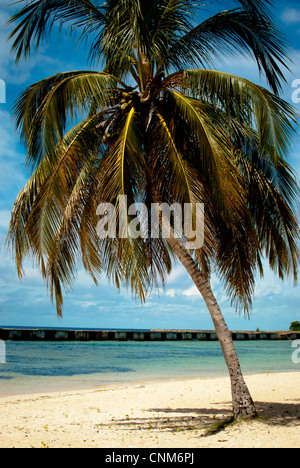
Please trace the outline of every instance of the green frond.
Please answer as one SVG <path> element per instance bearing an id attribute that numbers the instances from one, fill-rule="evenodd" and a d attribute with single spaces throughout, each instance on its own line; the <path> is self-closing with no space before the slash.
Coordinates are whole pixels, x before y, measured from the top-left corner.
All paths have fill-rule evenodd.
<path id="1" fill-rule="evenodd" d="M 251 214 L 254 221 L 261 248 L 269 262 L 271 269 L 283 280 L 285 276 L 293 277 L 295 282 L 297 282 L 298 274 L 298 265 L 300 256 L 299 251 L 299 240 L 300 236 L 298 222 L 296 215 L 297 207 L 299 208 L 299 188 L 296 177 L 288 163 L 284 160 L 280 160 L 276 167 L 270 167 L 269 162 L 257 157 L 257 152 L 251 160 L 247 158 L 247 163 L 249 167 L 249 200 L 251 200 Z"/>
<path id="2" fill-rule="evenodd" d="M 235 0 L 235 2 L 238 6 L 242 6 L 246 11 L 249 11 L 255 15 L 255 17 L 259 17 L 265 19 L 271 19 L 272 14 L 271 13 L 270 7 L 273 7 L 272 3 L 268 0 Z"/>
<path id="3" fill-rule="evenodd" d="M 140 182 L 140 173 L 143 166 L 143 149 L 142 151 L 137 115 L 133 107 L 124 118 L 118 139 L 114 145 L 105 161 L 103 168 L 103 176 L 99 188 L 101 195 L 99 202 L 106 203 L 113 203 L 116 209 L 117 219 L 117 226 L 119 226 L 120 207 L 118 204 L 118 196 L 127 196 L 128 206 L 138 201 L 139 192 L 138 185 Z M 105 256 L 103 258 L 103 265 L 105 266 L 108 278 L 113 281 L 115 285 L 124 283 L 126 287 L 130 287 L 134 294 L 139 297 L 143 303 L 146 297 L 147 292 L 151 286 L 151 279 L 148 271 L 147 258 L 144 239 L 141 238 L 137 239 L 132 238 L 127 231 L 131 221 L 126 211 L 126 219 L 122 232 L 115 233 L 119 236 L 117 239 L 104 239 Z M 115 247 L 118 251 L 118 254 L 115 253 Z"/>
<path id="4" fill-rule="evenodd" d="M 277 94 L 281 90 L 282 84 L 285 80 L 282 68 L 287 68 L 287 50 L 284 44 L 283 36 L 269 19 L 263 14 L 258 13 L 256 7 L 250 8 L 245 5 L 244 9 L 228 10 L 211 17 L 189 31 L 174 44 L 169 53 L 169 60 L 176 69 L 196 68 L 210 68 L 215 65 L 215 61 L 239 53 L 255 59 L 260 72 L 264 73 L 273 91 Z M 254 2 L 239 2 L 245 4 Z"/>
<path id="5" fill-rule="evenodd" d="M 136 167 L 138 156 L 139 156 L 138 151 L 140 148 L 141 143 L 137 140 L 135 131 L 136 117 L 136 113 L 133 107 L 123 120 L 123 124 L 119 136 L 110 153 L 105 163 L 107 176 L 110 180 L 110 182 L 105 189 L 104 186 L 103 200 L 109 203 L 115 200 L 119 195 L 123 196 L 127 194 L 127 184 L 129 181 L 127 176 L 130 176 L 130 171 Z"/>
<path id="6" fill-rule="evenodd" d="M 161 114 L 157 112 L 158 121 L 156 133 L 157 137 L 155 142 L 157 161 L 154 166 L 157 172 L 160 185 L 163 186 L 167 179 L 168 179 L 174 200 L 184 200 L 194 206 L 194 200 L 190 180 L 189 170 L 186 162 L 177 147 L 174 138 L 174 128 L 170 129 L 166 121 Z M 169 164 L 171 167 L 167 177 L 164 177 L 164 174 L 168 169 Z"/>
<path id="7" fill-rule="evenodd" d="M 290 150 L 292 138 L 295 134 L 296 113 L 293 107 L 283 100 L 262 87 L 242 78 L 222 72 L 210 70 L 188 70 L 184 72 L 185 83 L 184 86 L 189 90 L 193 96 L 205 102 L 207 102 L 220 108 L 239 121 L 253 127 L 258 132 L 259 138 L 259 149 L 262 155 L 269 158 L 275 163 L 280 158 L 285 158 Z"/>
<path id="8" fill-rule="evenodd" d="M 207 106 L 199 100 L 192 99 L 184 94 L 174 91 L 167 91 L 172 95 L 188 123 L 190 127 L 190 131 L 196 141 L 199 159 L 196 163 L 200 174 L 204 174 L 203 185 L 210 184 L 211 195 L 215 197 L 215 201 L 220 209 L 231 218 L 231 213 L 240 210 L 243 204 L 242 200 L 243 188 L 241 179 L 237 170 L 232 161 L 232 150 L 231 141 L 225 131 L 226 125 L 226 121 L 221 115 L 217 114 L 211 106 Z"/>
<path id="9" fill-rule="evenodd" d="M 17 126 L 21 130 L 21 134 L 28 147 L 27 162 L 33 169 L 46 154 L 51 154 L 59 141 L 62 139 L 67 126 L 76 122 L 80 117 L 84 118 L 89 112 L 91 106 L 101 109 L 113 106 L 117 101 L 119 80 L 106 73 L 79 71 L 59 74 L 32 85 L 23 92 L 14 108 L 14 115 Z"/>
<path id="10" fill-rule="evenodd" d="M 31 51 L 34 46 L 38 49 L 41 43 L 48 35 L 51 31 L 54 24 L 58 20 L 60 24 L 69 23 L 74 28 L 83 27 L 85 35 L 92 33 L 95 29 L 102 28 L 106 23 L 105 15 L 93 3 L 88 0 L 36 0 L 29 3 L 25 0 L 18 1 L 26 5 L 8 21 L 8 24 L 19 22 L 10 35 L 8 39 L 15 38 L 14 42 L 12 46 L 12 50 L 16 55 L 17 63 L 23 55 L 26 59 L 31 53 Z"/>
<path id="11" fill-rule="evenodd" d="M 48 258 L 47 267 L 47 279 L 50 286 L 51 297 L 53 298 L 53 288 L 55 293 L 58 315 L 61 315 L 62 297 L 62 288 L 68 292 L 73 285 L 76 279 L 77 269 L 81 256 L 82 239 L 79 235 L 79 229 L 86 202 L 86 197 L 89 192 L 91 183 L 99 165 L 99 159 L 89 160 L 83 167 L 67 197 L 65 197 L 64 204 L 61 210 L 59 224 L 52 237 L 52 242 L 47 242 L 47 254 Z M 94 267 L 97 266 L 97 275 L 99 276 L 102 269 L 98 246 L 98 250 L 93 252 Z M 93 229 L 86 233 L 84 240 L 86 244 L 94 241 L 96 234 L 96 223 Z M 95 282 L 96 278 L 93 274 L 94 269 L 91 274 Z M 29 221 L 29 229 L 32 230 Z"/>
<path id="12" fill-rule="evenodd" d="M 84 198 L 95 171 L 95 163 L 101 163 L 100 152 L 106 150 L 103 146 L 102 139 L 105 128 L 102 129 L 102 136 L 98 125 L 105 117 L 105 113 L 100 113 L 82 122 L 68 132 L 55 150 L 56 158 L 44 158 L 40 163 L 16 201 L 13 211 L 8 236 L 8 241 L 14 250 L 19 274 L 21 274 L 23 258 L 31 254 L 43 271 L 43 276 L 48 282 L 53 296 L 57 288 L 62 289 L 62 285 L 67 291 L 72 285 L 75 277 L 76 267 L 76 258 L 78 258 L 79 244 L 77 235 L 79 214 L 85 202 Z M 60 298 L 61 293 L 57 293 Z"/>
<path id="13" fill-rule="evenodd" d="M 155 68 L 158 68 L 168 53 L 170 46 L 176 42 L 180 34 L 185 33 L 189 30 L 189 16 L 195 5 L 191 0 L 166 0 L 149 2 L 144 0 L 125 0 L 114 2 L 107 2 L 106 13 L 109 20 L 103 32 L 103 36 L 99 37 L 98 43 L 94 43 L 94 56 L 98 58 L 100 54 L 104 54 L 105 59 L 110 65 L 113 72 L 123 69 L 123 73 L 128 70 L 128 57 L 132 57 L 135 50 L 140 56 L 139 58 L 150 66 L 153 74 Z M 140 78 L 143 73 L 141 67 L 139 70 Z"/>
<path id="14" fill-rule="evenodd" d="M 264 273 L 262 259 L 266 257 L 272 270 L 282 279 L 286 277 L 293 277 L 295 282 L 297 281 L 299 260 L 299 229 L 295 211 L 296 206 L 299 205 L 299 189 L 295 175 L 288 164 L 280 158 L 275 167 L 270 160 L 259 155 L 257 143 L 253 140 L 247 143 L 243 140 L 236 143 L 234 154 L 245 184 L 247 195 L 245 201 L 244 217 L 231 226 L 221 225 L 218 236 L 218 251 L 217 260 L 218 270 L 230 297 L 238 310 L 243 309 L 249 315 L 258 271 L 262 277 Z"/>
<path id="15" fill-rule="evenodd" d="M 216 265 L 217 273 L 221 280 L 233 305 L 238 313 L 243 313 L 248 316 L 251 314 L 253 297 L 258 267 L 261 263 L 261 252 L 258 240 L 250 214 L 245 206 L 244 214 L 240 219 L 236 219 L 236 225 L 227 226 L 221 218 L 216 220 L 217 227 L 216 246 L 217 250 L 216 259 Z"/>

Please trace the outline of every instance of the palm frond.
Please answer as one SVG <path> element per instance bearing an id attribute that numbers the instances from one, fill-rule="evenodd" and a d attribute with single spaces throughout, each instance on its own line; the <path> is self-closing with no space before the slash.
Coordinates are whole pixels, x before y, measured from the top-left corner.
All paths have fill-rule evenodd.
<path id="1" fill-rule="evenodd" d="M 232 160 L 231 141 L 224 130 L 225 120 L 221 118 L 220 114 L 216 114 L 212 106 L 207 106 L 199 100 L 193 99 L 176 91 L 170 90 L 167 92 L 172 95 L 190 127 L 192 133 L 197 140 L 199 159 L 197 165 L 199 169 L 199 173 L 205 174 L 207 178 L 203 180 L 204 185 L 210 184 L 211 189 L 210 193 L 215 197 L 215 201 L 219 206 L 220 209 L 230 217 L 233 212 L 241 210 L 243 191 L 242 182 Z"/>
<path id="2" fill-rule="evenodd" d="M 235 140 L 233 156 L 236 160 L 246 187 L 245 209 L 243 217 L 230 226 L 225 226 L 221 220 L 218 235 L 218 254 L 216 258 L 219 273 L 232 300 L 238 310 L 242 309 L 248 314 L 250 313 L 255 284 L 258 270 L 263 278 L 264 272 L 262 258 L 266 258 L 271 268 L 282 280 L 286 277 L 293 277 L 296 284 L 298 275 L 299 253 L 299 227 L 295 213 L 300 202 L 299 197 L 299 189 L 295 175 L 289 165 L 279 157 L 275 165 L 268 159 L 259 154 L 258 141 L 254 139 L 245 142 L 245 137 L 240 140 Z M 217 226 L 220 221 L 216 221 Z"/>
<path id="3" fill-rule="evenodd" d="M 271 8 L 272 7 L 273 7 L 272 3 L 268 0 L 235 0 L 235 2 L 238 6 L 242 6 L 246 11 L 248 11 L 252 12 L 255 16 L 266 19 L 270 19 L 272 15 Z"/>
<path id="4" fill-rule="evenodd" d="M 292 106 L 280 98 L 271 93 L 266 89 L 247 80 L 227 73 L 209 70 L 188 70 L 184 72 L 185 84 L 191 92 L 193 96 L 217 106 L 238 120 L 251 126 L 258 131 L 259 139 L 259 150 L 265 157 L 269 157 L 275 164 L 278 158 L 284 159 L 287 155 L 291 147 L 292 138 L 295 134 L 296 112 Z"/>
<path id="5" fill-rule="evenodd" d="M 119 136 L 114 146 L 106 159 L 103 169 L 103 177 L 99 187 L 102 203 L 112 203 L 116 209 L 117 223 L 120 228 L 116 239 L 104 239 L 105 255 L 103 260 L 108 276 L 117 285 L 122 282 L 128 287 L 144 302 L 151 283 L 147 266 L 147 258 L 144 239 L 141 237 L 137 239 L 133 238 L 130 233 L 130 225 L 131 219 L 127 211 L 123 214 L 119 201 L 120 196 L 127 197 L 128 206 L 132 205 L 137 202 L 140 191 L 141 176 L 140 172 L 144 165 L 143 156 L 143 151 L 139 137 L 139 128 L 137 116 L 134 107 L 124 117 Z M 118 255 L 114 254 L 117 248 Z M 121 223 L 119 219 L 123 215 Z"/>
<path id="6" fill-rule="evenodd" d="M 259 71 L 264 73 L 273 91 L 278 94 L 285 79 L 282 68 L 287 68 L 287 50 L 284 44 L 283 36 L 276 28 L 272 22 L 256 14 L 251 10 L 233 10 L 225 11 L 211 17 L 180 38 L 170 51 L 170 60 L 173 66 L 178 69 L 195 68 L 210 68 L 215 64 L 215 60 L 228 56 L 236 55 L 237 52 L 255 59 L 257 63 Z"/>
<path id="7" fill-rule="evenodd" d="M 69 289 L 74 281 L 79 249 L 78 232 L 78 224 L 80 217 L 80 211 L 84 206 L 84 199 L 98 164 L 101 163 L 101 146 L 104 153 L 105 147 L 102 142 L 105 127 L 99 127 L 99 123 L 105 119 L 105 113 L 99 113 L 80 123 L 66 134 L 63 139 L 55 149 L 56 158 L 44 157 L 31 177 L 28 183 L 17 199 L 13 211 L 8 236 L 8 240 L 15 252 L 19 275 L 22 275 L 22 268 L 23 258 L 31 254 L 42 271 L 44 277 L 49 283 L 51 294 L 57 296 L 57 301 L 58 314 L 61 315 L 62 297 L 62 289 Z"/>
<path id="8" fill-rule="evenodd" d="M 17 126 L 21 131 L 21 135 L 28 148 L 27 162 L 33 169 L 46 154 L 50 154 L 62 138 L 67 127 L 76 122 L 79 117 L 84 118 L 89 112 L 92 105 L 95 110 L 114 106 L 119 95 L 118 86 L 121 82 L 107 73 L 77 71 L 59 74 L 32 85 L 23 92 L 14 108 L 14 115 Z"/>
<path id="9" fill-rule="evenodd" d="M 137 72 L 142 83 L 146 79 L 148 74 L 153 75 L 155 71 L 160 71 L 160 67 L 167 55 L 171 45 L 175 44 L 179 37 L 190 29 L 188 20 L 195 5 L 191 0 L 158 0 L 151 2 L 137 0 L 108 2 L 105 11 L 108 20 L 103 32 L 93 44 L 91 55 L 92 59 L 99 60 L 100 55 L 104 57 L 111 73 L 125 76 L 132 67 L 133 62 L 137 65 Z"/>
<path id="10" fill-rule="evenodd" d="M 221 278 L 232 304 L 238 313 L 243 313 L 249 316 L 251 312 L 258 265 L 261 266 L 261 252 L 257 236 L 249 212 L 246 207 L 243 215 L 240 219 L 236 219 L 236 224 L 230 226 L 224 222 L 221 218 L 216 219 L 217 228 L 216 245 L 217 250 L 216 259 L 216 267 L 218 276 Z"/>
<path id="11" fill-rule="evenodd" d="M 83 26 L 85 35 L 89 34 L 96 28 L 102 28 L 106 23 L 105 15 L 90 0 L 36 0 L 29 3 L 23 0 L 19 2 L 26 5 L 8 21 L 8 24 L 19 22 L 10 35 L 9 39 L 16 37 L 12 46 L 12 50 L 16 55 L 17 63 L 23 55 L 26 59 L 30 55 L 31 51 L 34 46 L 38 49 L 42 40 L 45 39 L 50 32 L 55 22 L 59 21 L 62 24 L 71 22 L 71 26 L 78 28 Z"/>
<path id="12" fill-rule="evenodd" d="M 58 315 L 61 316 L 63 303 L 62 288 L 67 291 L 71 288 L 76 278 L 77 268 L 82 256 L 81 252 L 82 240 L 79 235 L 79 229 L 81 222 L 82 214 L 84 210 L 91 183 L 102 161 L 98 158 L 94 158 L 86 162 L 81 171 L 67 197 L 65 197 L 64 204 L 61 208 L 59 225 L 51 238 L 52 242 L 47 243 L 47 253 L 48 257 L 47 266 L 47 279 L 50 290 L 52 301 L 54 296 L 53 291 L 55 292 L 56 304 Z M 98 251 L 93 254 L 93 271 L 97 270 L 97 276 L 101 275 L 102 267 L 98 246 Z M 89 243 L 95 239 L 95 233 L 96 229 L 95 225 L 93 230 L 86 233 L 85 244 Z M 32 232 L 31 220 L 30 218 L 28 228 Z M 92 276 L 95 282 L 97 277 L 92 273 Z M 40 221 L 40 216 L 38 213 L 38 218 Z M 91 262 L 88 263 L 90 268 Z"/>
<path id="13" fill-rule="evenodd" d="M 243 167 L 246 166 L 245 171 L 245 178 L 247 176 L 249 205 L 257 234 L 261 248 L 269 262 L 271 268 L 282 279 L 286 276 L 292 276 L 296 283 L 298 275 L 299 249 L 299 237 L 300 233 L 296 213 L 300 206 L 299 193 L 299 188 L 295 174 L 287 162 L 281 159 L 275 167 L 271 165 L 269 161 L 258 156 L 258 151 L 253 150 L 250 155 L 245 156 L 244 153 L 239 153 L 238 157 L 242 162 Z"/>

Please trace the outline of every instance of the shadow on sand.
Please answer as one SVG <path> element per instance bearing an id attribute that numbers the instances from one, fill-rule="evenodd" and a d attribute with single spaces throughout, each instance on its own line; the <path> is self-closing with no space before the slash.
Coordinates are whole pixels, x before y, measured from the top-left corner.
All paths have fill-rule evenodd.
<path id="1" fill-rule="evenodd" d="M 199 436 L 209 436 L 218 432 L 227 427 L 232 421 L 231 402 L 219 404 L 220 408 L 201 408 L 197 409 L 193 408 L 149 408 L 145 413 L 145 417 L 132 419 L 130 418 L 115 420 L 108 425 L 114 425 L 121 429 L 133 431 L 145 430 L 173 432 L 184 431 L 194 431 Z M 295 426 L 300 426 L 300 399 L 298 404 L 292 403 L 260 402 L 256 402 L 256 406 L 259 416 L 258 420 L 261 424 L 274 426 L 275 425 L 288 427 Z M 148 412 L 152 413 L 152 417 L 147 417 Z M 156 412 L 157 416 L 153 416 Z"/>

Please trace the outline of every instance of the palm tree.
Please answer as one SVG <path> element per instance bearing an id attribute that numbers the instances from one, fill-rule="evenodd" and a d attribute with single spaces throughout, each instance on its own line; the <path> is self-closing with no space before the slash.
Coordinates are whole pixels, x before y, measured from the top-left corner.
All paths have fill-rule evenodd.
<path id="1" fill-rule="evenodd" d="M 230 374 L 234 418 L 253 418 L 256 414 L 256 409 L 244 379 L 232 338 L 211 288 L 210 279 L 213 272 L 218 275 L 238 312 L 250 314 L 256 274 L 263 274 L 263 258 L 267 258 L 272 269 L 282 278 L 292 274 L 296 282 L 299 257 L 297 245 L 299 230 L 294 212 L 300 196 L 295 174 L 286 159 L 295 129 L 295 111 L 279 97 L 287 60 L 283 38 L 273 23 L 268 1 L 259 0 L 238 0 L 235 9 L 224 11 L 192 26 L 203 2 L 187 0 L 109 0 L 105 2 L 84 0 L 35 0 L 25 5 L 9 22 L 18 23 L 11 35 L 16 60 L 25 57 L 47 37 L 55 21 L 67 26 L 90 46 L 90 58 L 96 66 L 102 66 L 103 71 L 78 71 L 61 73 L 32 85 L 22 93 L 14 109 L 16 123 L 28 148 L 27 163 L 33 173 L 19 195 L 13 208 L 8 241 L 13 250 L 19 276 L 23 274 L 23 258 L 31 255 L 50 288 L 52 300 L 56 300 L 58 316 L 62 314 L 63 292 L 73 287 L 78 266 L 83 265 L 97 284 L 103 271 L 118 289 L 124 284 L 143 302 L 152 290 L 164 283 L 176 260 L 182 262 L 204 299 L 213 321 Z M 179 236 L 173 222 L 168 239 L 162 233 L 162 217 L 158 220 L 159 238 L 121 236 L 101 238 L 97 235 L 97 206 L 101 203 L 112 203 L 120 217 L 119 195 L 127 196 L 129 203 L 143 202 L 150 210 L 153 203 L 191 203 L 195 217 L 197 202 L 205 205 L 205 242 L 201 249 L 189 250 L 186 235 Z M 246 79 L 210 69 L 216 57 L 238 52 L 254 58 L 268 80 L 270 91 Z"/>

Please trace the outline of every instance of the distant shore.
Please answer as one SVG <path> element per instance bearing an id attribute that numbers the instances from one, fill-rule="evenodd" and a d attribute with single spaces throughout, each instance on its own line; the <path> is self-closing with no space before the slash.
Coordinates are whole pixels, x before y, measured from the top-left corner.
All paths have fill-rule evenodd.
<path id="1" fill-rule="evenodd" d="M 231 416 L 231 395 L 229 378 L 184 379 L 180 380 L 108 386 L 90 390 L 5 397 L 0 400 L 1 415 L 0 426 L 0 447 L 67 447 L 144 448 L 252 447 L 300 448 L 300 408 L 299 401 L 300 373 L 291 373 L 248 375 L 246 379 L 261 418 L 251 422 L 243 422 L 229 426 L 221 432 L 214 433 L 213 429 Z"/>
<path id="2" fill-rule="evenodd" d="M 111 330 L 107 329 L 101 330 L 91 330 L 69 329 L 59 328 L 55 329 L 47 328 L 12 328 L 4 327 L 0 329 L 0 340 L 9 341 L 9 340 L 18 341 L 218 341 L 217 335 L 214 330 L 178 330 L 174 329 L 170 330 L 157 329 L 145 330 L 128 330 L 124 329 L 116 330 Z M 284 331 L 231 331 L 232 336 L 234 341 L 257 340 L 293 340 L 300 339 L 300 332 Z"/>

